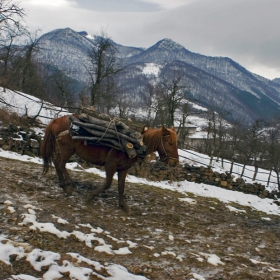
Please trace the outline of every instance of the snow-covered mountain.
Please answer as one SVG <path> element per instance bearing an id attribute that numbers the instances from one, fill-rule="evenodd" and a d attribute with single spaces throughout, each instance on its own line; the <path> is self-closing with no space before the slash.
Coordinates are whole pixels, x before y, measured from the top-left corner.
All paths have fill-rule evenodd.
<path id="1" fill-rule="evenodd" d="M 252 73 L 228 57 L 211 57 L 191 52 L 181 45 L 169 39 L 164 39 L 147 49 L 124 46 L 114 43 L 119 51 L 118 55 L 123 59 L 125 70 L 123 76 L 119 81 L 119 85 L 122 90 L 124 99 L 129 99 L 132 106 L 143 105 L 146 85 L 154 82 L 162 77 L 172 77 L 174 70 L 178 71 L 183 75 L 182 80 L 189 90 L 192 101 L 198 104 L 224 112 L 229 120 L 236 120 L 251 121 L 258 118 L 267 119 L 271 118 L 275 113 L 279 112 L 280 94 L 280 82 L 272 81 Z M 39 42 L 41 50 L 38 57 L 41 62 L 50 63 L 79 81 L 86 82 L 87 74 L 84 66 L 87 62 L 87 54 L 95 38 L 84 32 L 76 32 L 67 27 L 66 29 L 58 29 L 43 35 L 39 38 Z"/>

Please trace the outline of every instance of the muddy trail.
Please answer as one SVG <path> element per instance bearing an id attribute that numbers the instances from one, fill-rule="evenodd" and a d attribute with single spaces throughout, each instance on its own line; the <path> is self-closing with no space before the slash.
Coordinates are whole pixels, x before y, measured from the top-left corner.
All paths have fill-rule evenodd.
<path id="1" fill-rule="evenodd" d="M 161 280 L 168 279 L 201 279 L 214 280 L 280 279 L 280 217 L 260 212 L 232 203 L 229 204 L 240 211 L 230 211 L 226 204 L 215 199 L 195 196 L 144 185 L 127 183 L 125 191 L 129 211 L 125 212 L 118 207 L 118 194 L 115 180 L 111 188 L 88 204 L 87 197 L 91 190 L 102 185 L 104 179 L 82 171 L 71 171 L 70 173 L 75 183 L 75 193 L 70 196 L 65 195 L 58 185 L 58 181 L 54 169 L 42 177 L 42 165 L 0 158 L 1 195 L 0 200 L 0 235 L 17 244 L 26 244 L 26 250 L 38 249 L 60 253 L 61 261 L 71 259 L 68 253 L 73 252 L 102 264 L 114 263 L 123 266 L 134 275 L 142 275 L 149 279 Z M 25 274 L 40 278 L 50 268 L 44 267 L 40 270 L 36 270 L 25 257 L 10 256 L 10 265 L 0 260 L 0 279 L 13 279 L 12 275 Z M 64 239 L 56 234 L 38 229 L 23 221 L 29 207 L 25 205 L 32 205 L 36 212 L 36 220 L 41 223 L 52 223 L 60 231 L 71 233 L 78 231 L 88 234 L 94 229 L 97 238 L 89 241 L 83 241 L 73 234 Z M 109 277 L 108 272 L 97 269 L 94 265 L 84 262 L 76 262 L 75 265 L 90 268 L 97 273 L 90 275 L 88 279 L 105 279 Z M 110 245 L 110 251 L 98 250 L 100 238 Z M 194 199 L 192 204 L 179 199 L 187 196 Z M 60 279 L 72 279 L 66 272 Z M 59 218 L 67 221 L 69 223 L 59 223 Z"/>

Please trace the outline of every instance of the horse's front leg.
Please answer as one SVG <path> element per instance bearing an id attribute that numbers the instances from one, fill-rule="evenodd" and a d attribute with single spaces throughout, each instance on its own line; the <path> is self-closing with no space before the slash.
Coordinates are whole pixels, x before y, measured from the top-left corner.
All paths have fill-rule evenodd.
<path id="1" fill-rule="evenodd" d="M 106 175 L 106 179 L 104 185 L 100 188 L 95 189 L 97 190 L 92 191 L 90 195 L 88 197 L 87 201 L 90 202 L 90 201 L 101 193 L 105 191 L 106 189 L 110 188 L 111 185 L 113 180 L 113 177 L 116 171 L 116 167 L 111 165 L 106 165 L 105 168 Z"/>
<path id="2" fill-rule="evenodd" d="M 118 183 L 119 201 L 119 208 L 120 206 L 123 210 L 128 211 L 128 207 L 125 201 L 124 197 L 124 193 L 125 183 L 127 172 L 129 170 L 118 171 Z"/>

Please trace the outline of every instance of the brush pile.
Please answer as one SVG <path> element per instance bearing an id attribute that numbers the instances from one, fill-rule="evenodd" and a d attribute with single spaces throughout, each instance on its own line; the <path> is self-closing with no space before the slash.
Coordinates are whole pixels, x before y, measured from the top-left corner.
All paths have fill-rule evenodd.
<path id="1" fill-rule="evenodd" d="M 106 146 L 126 152 L 129 158 L 140 157 L 145 157 L 146 151 L 146 147 L 143 142 L 141 130 L 143 130 L 144 126 L 137 123 L 116 118 L 112 118 L 108 115 L 99 113 L 93 110 L 84 108 L 80 115 L 69 116 L 70 127 L 69 131 L 73 140 L 83 140 L 86 145 L 99 145 Z"/>

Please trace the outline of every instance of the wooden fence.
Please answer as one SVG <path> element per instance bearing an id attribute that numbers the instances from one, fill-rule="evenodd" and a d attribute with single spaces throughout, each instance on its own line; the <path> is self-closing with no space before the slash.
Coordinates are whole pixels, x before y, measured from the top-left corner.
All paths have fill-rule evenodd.
<path id="1" fill-rule="evenodd" d="M 257 168 L 254 166 L 245 165 L 224 159 L 213 157 L 212 160 L 209 156 L 195 152 L 190 150 L 180 149 L 179 152 L 181 161 L 185 161 L 190 164 L 195 166 L 199 166 L 210 167 L 217 170 L 220 170 L 220 172 L 228 172 L 238 177 L 242 177 L 246 181 L 251 181 L 258 182 L 273 189 L 277 189 L 279 188 L 278 184 L 278 180 L 276 172 L 259 168 Z"/>

